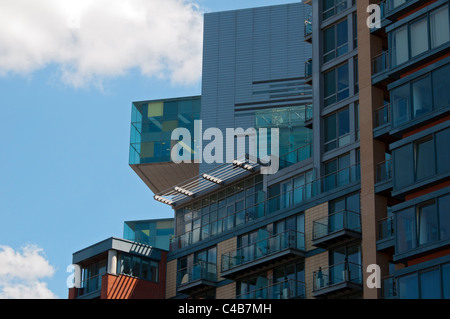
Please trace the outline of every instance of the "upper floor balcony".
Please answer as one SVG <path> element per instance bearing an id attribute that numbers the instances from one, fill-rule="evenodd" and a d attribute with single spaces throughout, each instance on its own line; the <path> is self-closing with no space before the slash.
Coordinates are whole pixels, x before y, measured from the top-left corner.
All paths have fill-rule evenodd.
<path id="1" fill-rule="evenodd" d="M 236 299 L 276 299 L 274 300 L 283 299 L 305 299 L 305 285 L 303 282 L 290 279 L 287 280 L 271 284 L 266 287 L 261 288 L 253 290 L 247 293 L 241 294 L 236 297 Z"/>
<path id="2" fill-rule="evenodd" d="M 305 83 L 312 85 L 312 59 L 309 59 L 309 60 L 305 62 L 305 76 L 306 80 Z"/>
<path id="3" fill-rule="evenodd" d="M 189 293 L 193 291 L 198 290 L 209 287 L 215 287 L 217 282 L 217 266 L 215 263 L 204 261 L 200 261 L 193 265 L 190 269 L 186 268 L 179 269 L 177 275 L 177 282 L 178 284 L 177 291 L 181 293 Z"/>
<path id="4" fill-rule="evenodd" d="M 335 264 L 325 268 L 320 268 L 313 273 L 313 292 L 315 297 L 319 297 L 342 296 L 346 294 L 362 291 L 363 289 L 362 265 L 346 261 L 341 263 Z"/>
<path id="5" fill-rule="evenodd" d="M 239 202 L 234 202 L 226 207 L 222 214 L 217 212 L 217 198 L 215 198 L 214 209 L 211 213 L 211 207 L 205 207 L 205 211 L 210 210 L 208 214 L 203 215 L 198 211 L 195 215 L 195 219 L 190 230 L 182 233 L 172 239 L 170 247 L 171 251 L 184 248 L 210 238 L 232 230 L 242 225 L 258 220 L 275 213 L 291 209 L 310 201 L 323 194 L 330 192 L 358 183 L 360 180 L 360 164 L 358 163 L 321 177 L 307 183 L 301 184 L 285 192 L 280 193 L 269 198 L 262 189 L 253 195 L 255 196 L 239 197 Z M 198 199 L 201 203 L 202 198 Z"/>
<path id="6" fill-rule="evenodd" d="M 305 41 L 309 43 L 312 43 L 312 15 L 310 15 L 305 21 L 304 33 Z"/>
<path id="7" fill-rule="evenodd" d="M 355 239 L 361 239 L 361 218 L 360 213 L 347 210 L 344 210 L 330 214 L 326 217 L 320 219 L 313 222 L 313 234 L 312 238 L 314 246 L 325 248 L 335 244 Z"/>
<path id="8" fill-rule="evenodd" d="M 256 266 L 261 267 L 265 265 L 269 265 L 282 258 L 285 259 L 303 257 L 305 256 L 305 238 L 304 233 L 292 230 L 289 230 L 266 238 L 249 245 L 242 247 L 224 254 L 221 257 L 221 276 L 227 278 L 233 278 L 247 271 Z"/>
<path id="9" fill-rule="evenodd" d="M 446 54 L 450 46 L 449 7 L 447 1 L 436 1 L 409 16 L 386 28 L 388 39 L 388 48 L 372 59 L 372 84 L 382 83 L 387 84 L 393 80 L 400 79 L 404 74 L 412 71 Z M 417 4 L 418 1 L 393 0 L 386 2 L 388 8 L 397 3 L 394 8 L 406 8 L 402 5 L 409 2 Z M 388 12 L 392 12 L 396 10 L 388 10 Z"/>
<path id="10" fill-rule="evenodd" d="M 394 218 L 392 215 L 382 219 L 378 221 L 377 226 L 377 250 L 380 251 L 393 248 L 395 243 L 395 233 Z"/>
<path id="11" fill-rule="evenodd" d="M 389 159 L 377 164 L 375 168 L 375 192 L 384 194 L 389 195 L 389 191 L 392 187 L 392 161 L 393 160 Z"/>

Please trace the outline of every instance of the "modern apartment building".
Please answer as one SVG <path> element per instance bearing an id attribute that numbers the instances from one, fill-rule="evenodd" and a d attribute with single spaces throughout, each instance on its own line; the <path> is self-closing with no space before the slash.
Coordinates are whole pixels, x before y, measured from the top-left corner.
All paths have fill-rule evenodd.
<path id="1" fill-rule="evenodd" d="M 174 230 L 166 260 L 165 299 L 206 298 L 218 299 L 411 298 L 450 298 L 450 135 L 449 50 L 450 46 L 449 1 L 385 0 L 311 0 L 290 4 L 205 14 L 202 91 L 200 96 L 133 103 L 130 165 L 153 192 L 155 199 L 171 206 L 174 212 Z M 267 162 L 252 160 L 246 145 L 243 158 L 238 156 L 239 138 L 250 139 L 247 128 L 279 128 L 279 171 L 274 174 L 264 174 Z M 229 129 L 243 128 L 220 150 L 215 148 L 215 155 L 236 154 L 232 161 L 208 163 L 199 156 L 214 138 L 208 135 L 209 128 L 217 128 L 224 133 Z M 179 125 L 191 133 L 192 140 L 183 140 L 194 163 L 173 164 L 169 155 L 176 142 L 170 140 L 170 132 Z M 377 11 L 381 20 L 378 28 L 374 23 Z M 194 127 L 195 120 L 201 120 L 201 129 Z"/>
<path id="2" fill-rule="evenodd" d="M 208 126 L 245 126 L 244 121 L 258 125 L 261 112 L 266 116 L 265 127 L 274 127 L 280 117 L 277 112 L 288 112 L 294 102 L 304 112 L 298 127 L 288 127 L 300 137 L 300 144 L 281 151 L 279 173 L 263 176 L 260 164 L 237 162 L 213 166 L 202 165 L 199 175 L 158 194 L 154 197 L 173 206 L 175 213 L 175 237 L 168 257 L 166 298 L 430 298 L 449 298 L 450 255 L 448 231 L 450 218 L 446 204 L 449 197 L 448 113 L 449 109 L 448 76 L 449 20 L 448 1 L 385 1 L 318 0 L 295 4 L 205 15 L 205 54 L 201 118 Z M 288 88 L 286 78 L 312 85 L 312 103 L 292 96 L 275 96 L 279 88 Z M 292 40 L 305 53 L 310 45 L 311 56 L 305 60 L 305 73 L 296 67 L 284 39 Z M 368 25 L 371 3 L 380 7 L 381 28 Z M 301 30 L 291 22 L 305 19 Z M 268 51 L 255 50 L 260 40 Z M 249 79 L 235 75 L 243 69 Z M 245 94 L 257 100 L 240 101 Z M 285 52 L 271 59 L 270 52 Z M 260 94 L 257 85 L 267 85 Z M 246 45 L 240 49 L 241 39 L 245 39 Z M 239 29 L 245 23 L 252 27 Z M 303 34 L 304 44 L 298 43 Z M 236 87 L 237 80 L 244 81 Z"/>
<path id="3" fill-rule="evenodd" d="M 174 230 L 174 221 L 172 217 L 167 219 L 160 219 L 137 221 L 128 221 L 124 223 L 124 239 L 112 237 L 73 253 L 72 262 L 74 266 L 74 287 L 69 289 L 69 299 L 165 299 L 166 269 L 169 239 Z"/>

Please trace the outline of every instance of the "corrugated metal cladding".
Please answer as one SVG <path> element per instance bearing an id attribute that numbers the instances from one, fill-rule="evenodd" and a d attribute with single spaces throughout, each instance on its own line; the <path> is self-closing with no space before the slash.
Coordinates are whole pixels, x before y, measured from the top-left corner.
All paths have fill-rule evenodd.
<path id="1" fill-rule="evenodd" d="M 305 63 L 311 56 L 312 52 L 311 45 L 304 41 L 304 22 L 311 11 L 311 6 L 300 3 L 289 4 L 205 14 L 204 21 L 204 39 L 202 93 L 202 109 L 203 131 L 209 127 L 216 127 L 225 132 L 225 128 L 239 127 L 246 128 L 254 126 L 254 116 L 247 110 L 258 107 L 266 107 L 287 106 L 295 103 L 295 96 L 283 96 L 283 94 L 273 94 L 274 90 L 286 90 L 294 85 L 299 91 L 298 78 L 303 78 L 305 73 Z M 248 105 L 242 115 L 234 106 L 243 104 Z M 202 173 L 214 167 L 203 163 L 199 166 Z M 304 97 L 298 101 L 305 102 Z"/>

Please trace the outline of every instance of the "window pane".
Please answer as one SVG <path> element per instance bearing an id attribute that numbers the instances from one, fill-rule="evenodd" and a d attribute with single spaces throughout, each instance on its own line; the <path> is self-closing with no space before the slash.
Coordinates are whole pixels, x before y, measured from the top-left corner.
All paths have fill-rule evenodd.
<path id="1" fill-rule="evenodd" d="M 410 25 L 411 41 L 411 57 L 414 57 L 428 50 L 428 23 L 427 18 L 425 18 L 415 23 Z"/>
<path id="2" fill-rule="evenodd" d="M 450 215 L 448 212 L 448 210 L 450 206 L 450 195 L 446 195 L 439 198 L 438 204 L 439 214 L 440 237 L 440 240 L 444 240 L 450 238 Z"/>
<path id="3" fill-rule="evenodd" d="M 347 109 L 344 110 L 338 113 L 339 129 L 339 136 L 342 136 L 349 133 L 350 131 L 349 111 L 348 107 Z"/>
<path id="4" fill-rule="evenodd" d="M 336 85 L 335 70 L 332 70 L 324 74 L 324 96 L 327 97 L 336 93 Z"/>
<path id="5" fill-rule="evenodd" d="M 411 144 L 408 144 L 393 151 L 393 157 L 394 171 L 393 169 L 394 177 L 394 188 L 400 188 L 412 184 L 414 181 L 414 177 L 412 153 L 413 153 Z"/>
<path id="6" fill-rule="evenodd" d="M 444 295 L 443 298 L 446 299 L 450 299 L 450 264 L 445 264 L 447 265 L 442 266 L 442 270 L 443 286 L 443 291 Z"/>
<path id="7" fill-rule="evenodd" d="M 415 164 L 416 180 L 420 180 L 427 177 L 431 176 L 435 173 L 434 156 L 434 142 L 432 138 L 417 142 L 415 149 Z"/>
<path id="8" fill-rule="evenodd" d="M 448 89 L 450 86 L 450 75 L 449 77 L 450 69 L 450 64 L 447 65 L 433 72 L 433 87 L 434 105 L 434 109 L 438 109 L 444 107 L 450 106 L 450 90 Z"/>
<path id="9" fill-rule="evenodd" d="M 404 28 L 396 31 L 392 33 L 392 65 L 395 66 L 407 61 L 409 59 L 408 50 L 408 30 L 405 26 Z"/>
<path id="10" fill-rule="evenodd" d="M 440 277 L 439 268 L 434 270 L 425 272 L 420 274 L 421 299 L 440 299 L 441 297 Z"/>
<path id="11" fill-rule="evenodd" d="M 337 25 L 337 35 L 336 33 L 337 39 L 337 56 L 344 54 L 348 51 L 348 45 L 347 47 L 348 39 L 348 24 L 347 20 L 343 21 Z"/>
<path id="12" fill-rule="evenodd" d="M 397 232 L 396 230 L 397 236 L 397 252 L 404 252 L 416 247 L 415 226 L 415 213 L 413 207 L 408 209 L 404 210 L 397 213 L 397 220 L 396 224 Z"/>
<path id="13" fill-rule="evenodd" d="M 436 139 L 436 145 L 437 167 L 437 173 L 444 173 L 450 171 L 450 147 L 447 146 L 450 140 L 450 128 L 441 131 L 436 133 L 435 137 Z"/>
<path id="14" fill-rule="evenodd" d="M 434 202 L 433 203 L 423 206 L 418 207 L 418 235 L 419 245 L 433 242 L 438 241 L 438 235 L 439 231 L 437 217 L 437 213 L 436 208 Z"/>
<path id="15" fill-rule="evenodd" d="M 419 117 L 424 114 L 430 112 L 432 109 L 432 101 L 431 76 L 426 77 L 412 83 L 413 107 L 413 117 Z"/>
<path id="16" fill-rule="evenodd" d="M 418 281 L 417 276 L 418 275 L 414 274 L 412 275 L 404 276 L 399 278 L 398 280 L 399 290 L 399 298 L 402 299 L 418 299 Z"/>
<path id="17" fill-rule="evenodd" d="M 325 62 L 329 61 L 335 57 L 335 52 L 334 54 L 335 46 L 335 27 L 333 26 L 323 31 L 323 42 L 324 62 Z"/>
<path id="18" fill-rule="evenodd" d="M 443 44 L 450 40 L 449 20 L 448 11 L 448 5 L 442 8 L 435 11 L 430 14 L 431 41 L 432 48 L 438 47 L 438 46 Z"/>
<path id="19" fill-rule="evenodd" d="M 337 132 L 336 125 L 336 114 L 334 114 L 325 118 L 325 142 L 327 142 L 336 139 L 336 130 Z"/>
<path id="20" fill-rule="evenodd" d="M 337 69 L 338 73 L 338 101 L 339 101 L 348 97 L 349 95 L 349 89 L 348 91 L 349 85 L 349 84 L 348 64 L 345 64 Z"/>

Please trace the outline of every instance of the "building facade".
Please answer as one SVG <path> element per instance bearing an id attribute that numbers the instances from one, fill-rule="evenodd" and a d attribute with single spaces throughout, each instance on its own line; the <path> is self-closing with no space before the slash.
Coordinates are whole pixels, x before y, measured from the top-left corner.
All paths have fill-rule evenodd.
<path id="1" fill-rule="evenodd" d="M 133 103 L 133 122 L 132 131 L 130 165 L 155 194 L 155 199 L 171 206 L 174 211 L 174 230 L 165 264 L 165 299 L 266 299 L 363 298 L 367 299 L 450 298 L 450 158 L 448 141 L 450 136 L 449 50 L 450 46 L 449 1 L 387 0 L 310 0 L 300 3 L 205 14 L 202 90 L 202 96 Z M 251 128 L 278 128 L 280 133 L 279 170 L 274 174 L 265 174 L 266 162 L 250 160 L 248 146 L 243 151 L 246 157 L 238 158 L 238 138 L 250 138 L 244 130 Z M 156 140 L 164 141 L 176 122 L 191 125 L 194 120 L 201 120 L 202 126 L 200 132 L 191 126 L 186 127 L 194 137 L 188 149 L 198 162 L 177 164 L 156 154 L 167 155 L 174 144 L 154 144 Z M 237 154 L 231 161 L 209 163 L 194 155 L 209 148 L 209 128 L 243 130 L 233 136 L 235 143 L 223 145 L 223 153 Z M 167 122 L 163 125 L 166 103 L 173 101 L 196 101 L 187 118 L 180 107 L 168 110 Z M 171 145 L 159 153 L 150 152 L 148 143 L 154 146 Z M 172 172 L 168 179 L 159 168 Z"/>
<path id="2" fill-rule="evenodd" d="M 250 10 L 205 15 L 205 54 L 201 117 L 208 126 L 243 125 L 256 122 L 261 111 L 274 114 L 280 104 L 270 99 L 285 77 L 311 86 L 312 107 L 307 107 L 301 127 L 311 130 L 298 149 L 286 147 L 280 154 L 280 162 L 292 155 L 295 159 L 282 166 L 277 174 L 263 175 L 259 165 L 245 168 L 237 163 L 201 167 L 199 176 L 177 185 L 178 189 L 157 194 L 157 198 L 173 206 L 175 213 L 175 237 L 168 257 L 166 298 L 277 298 L 449 298 L 450 254 L 448 232 L 450 218 L 446 204 L 449 192 L 448 115 L 449 107 L 448 78 L 449 18 L 448 1 L 388 1 L 317 0 L 296 4 L 263 8 L 265 23 L 258 25 L 259 15 Z M 273 40 L 301 38 L 301 32 L 289 23 L 292 13 L 305 21 L 302 29 L 304 44 L 291 40 L 312 54 L 306 58 L 304 72 L 294 66 L 285 45 Z M 369 4 L 380 7 L 380 27 L 368 24 L 371 20 Z M 273 57 L 253 50 L 259 40 L 281 55 Z M 235 74 L 242 70 L 255 78 L 235 86 L 243 78 Z M 269 85 L 264 89 L 265 101 L 259 99 L 255 85 Z M 241 36 L 251 45 L 239 50 Z M 285 27 L 275 32 L 277 18 Z M 273 116 L 266 126 L 271 128 L 278 116 Z M 257 36 L 267 31 L 265 42 Z M 251 21 L 252 28 L 238 29 Z"/>

